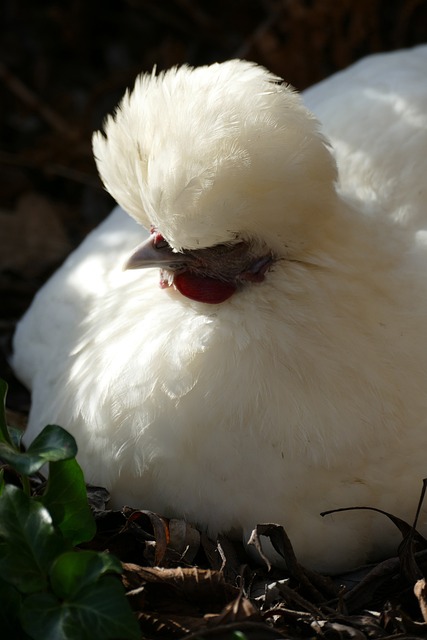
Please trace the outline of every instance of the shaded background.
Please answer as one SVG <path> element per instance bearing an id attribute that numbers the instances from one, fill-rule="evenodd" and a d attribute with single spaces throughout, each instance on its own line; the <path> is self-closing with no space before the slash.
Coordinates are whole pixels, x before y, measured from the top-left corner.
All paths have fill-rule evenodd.
<path id="1" fill-rule="evenodd" d="M 2 0 L 0 14 L 0 342 L 1 350 L 0 375 L 10 382 L 9 405 L 22 411 L 28 407 L 28 397 L 13 377 L 6 360 L 15 323 L 30 302 L 35 292 L 69 252 L 111 209 L 113 203 L 100 184 L 91 153 L 91 133 L 100 127 L 104 116 L 114 108 L 127 86 L 132 85 L 137 74 L 156 65 L 159 70 L 186 62 L 194 66 L 239 56 L 263 64 L 301 90 L 369 53 L 391 50 L 427 42 L 427 0 L 183 0 Z"/>

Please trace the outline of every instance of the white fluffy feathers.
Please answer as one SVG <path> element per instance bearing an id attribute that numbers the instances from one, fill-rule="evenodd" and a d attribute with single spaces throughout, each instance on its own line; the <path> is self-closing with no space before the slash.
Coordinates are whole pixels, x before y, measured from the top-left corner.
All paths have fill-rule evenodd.
<path id="1" fill-rule="evenodd" d="M 232 240 L 243 233 L 269 238 L 276 245 L 283 232 L 283 212 L 286 208 L 289 224 L 301 225 L 305 222 L 295 208 L 319 209 L 321 199 L 328 198 L 336 169 L 320 135 L 318 123 L 303 105 L 300 97 L 276 77 L 252 63 L 234 60 L 225 63 L 193 69 L 184 66 L 157 76 L 144 75 L 138 79 L 132 92 L 126 94 L 115 115 L 108 118 L 105 124 L 106 139 L 100 132 L 94 135 L 94 152 L 100 173 L 107 188 L 123 208 L 148 229 L 151 224 L 162 229 L 167 218 L 166 238 L 174 249 L 193 249 Z M 260 221 L 267 206 L 268 220 L 263 230 Z M 296 184 L 304 185 L 304 189 L 295 189 Z"/>

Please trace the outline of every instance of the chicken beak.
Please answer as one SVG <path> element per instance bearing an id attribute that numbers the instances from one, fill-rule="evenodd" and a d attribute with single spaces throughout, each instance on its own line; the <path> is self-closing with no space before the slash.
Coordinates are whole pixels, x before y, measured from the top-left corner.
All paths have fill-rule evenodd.
<path id="1" fill-rule="evenodd" d="M 158 267 L 166 269 L 175 270 L 186 265 L 189 261 L 188 256 L 181 253 L 175 253 L 165 241 L 156 243 L 156 234 L 152 234 L 149 238 L 136 248 L 123 267 L 125 270 Z"/>

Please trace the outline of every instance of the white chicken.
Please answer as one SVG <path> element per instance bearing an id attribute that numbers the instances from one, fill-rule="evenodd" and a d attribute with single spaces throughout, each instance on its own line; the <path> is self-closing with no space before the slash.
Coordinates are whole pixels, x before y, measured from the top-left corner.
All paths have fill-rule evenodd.
<path id="1" fill-rule="evenodd" d="M 185 66 L 159 75 L 142 75 L 93 141 L 98 168 L 106 187 L 127 214 L 119 208 L 89 236 L 42 289 L 18 327 L 15 339 L 14 368 L 34 394 L 27 437 L 30 442 L 46 423 L 59 423 L 76 437 L 86 479 L 109 488 L 114 506 L 133 505 L 188 519 L 213 536 L 221 532 L 247 538 L 256 523 L 275 522 L 284 525 L 301 563 L 331 573 L 395 551 L 399 536 L 385 517 L 369 511 L 352 511 L 321 517 L 321 511 L 352 506 L 377 506 L 412 522 L 427 464 L 427 46 L 411 50 L 370 57 L 305 92 L 304 101 L 323 123 L 323 129 L 291 88 L 259 65 L 237 60 L 194 69 Z M 272 547 L 265 550 L 273 562 L 281 562 Z M 420 525 L 427 532 L 425 510 Z"/>

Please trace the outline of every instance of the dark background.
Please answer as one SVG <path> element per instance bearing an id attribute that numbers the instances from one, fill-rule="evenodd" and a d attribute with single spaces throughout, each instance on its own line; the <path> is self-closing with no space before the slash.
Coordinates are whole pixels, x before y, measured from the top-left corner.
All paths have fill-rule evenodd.
<path id="1" fill-rule="evenodd" d="M 67 254 L 112 208 L 112 201 L 102 189 L 91 154 L 91 135 L 141 71 L 151 70 L 154 64 L 160 70 L 185 62 L 196 66 L 239 56 L 263 64 L 301 90 L 369 53 L 398 49 L 427 41 L 427 0 L 85 0 L 0 0 L 0 337 L 2 354 L 0 372 L 10 383 L 9 405 L 23 411 L 28 405 L 28 398 L 12 376 L 6 360 L 14 325 L 30 302 L 34 293 Z"/>

